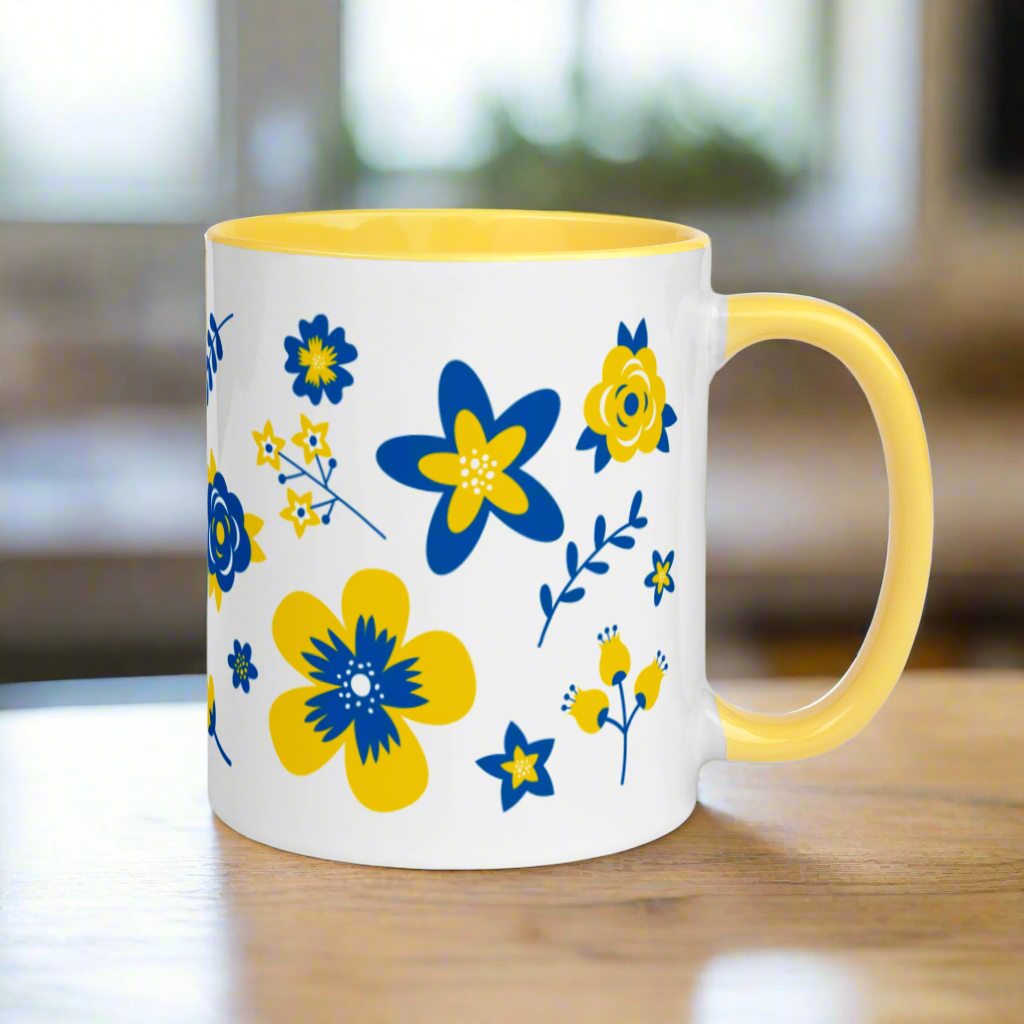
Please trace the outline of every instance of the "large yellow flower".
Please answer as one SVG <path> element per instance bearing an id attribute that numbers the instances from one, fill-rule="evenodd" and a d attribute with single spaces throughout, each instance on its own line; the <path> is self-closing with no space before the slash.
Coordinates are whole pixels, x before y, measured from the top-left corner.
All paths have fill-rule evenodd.
<path id="1" fill-rule="evenodd" d="M 634 335 L 630 333 L 623 322 L 619 325 L 618 345 L 609 352 L 604 361 L 601 382 L 590 389 L 584 403 L 585 428 L 577 444 L 579 450 L 595 449 L 595 472 L 600 472 L 609 461 L 627 462 L 638 452 L 649 454 L 656 449 L 669 452 L 667 429 L 676 422 L 676 413 L 666 401 L 666 387 L 658 372 L 656 355 L 647 345 L 646 321 L 641 320 Z"/>
<path id="2" fill-rule="evenodd" d="M 282 765 L 296 776 L 319 771 L 344 745 L 347 777 L 354 796 L 368 809 L 384 812 L 398 810 L 418 801 L 428 783 L 427 757 L 409 724 L 446 725 L 461 719 L 475 702 L 475 673 L 465 646 L 449 632 L 433 631 L 405 640 L 410 598 L 400 578 L 381 569 L 364 569 L 353 575 L 343 589 L 340 620 L 317 597 L 299 590 L 282 599 L 272 621 L 273 638 L 284 659 L 309 682 L 277 697 L 268 718 L 272 741 Z"/>

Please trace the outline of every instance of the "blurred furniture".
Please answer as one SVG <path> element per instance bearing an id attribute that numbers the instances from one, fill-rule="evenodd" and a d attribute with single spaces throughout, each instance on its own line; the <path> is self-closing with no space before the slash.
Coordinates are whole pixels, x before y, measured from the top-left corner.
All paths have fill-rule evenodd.
<path id="1" fill-rule="evenodd" d="M 827 1024 L 919 1020 L 1000 1024 L 1017 1017 L 1024 1002 L 1024 834 L 1019 787 L 1024 768 L 1018 725 L 1024 715 L 1024 673 L 909 673 L 878 717 L 852 742 L 825 757 L 788 765 L 711 764 L 702 773 L 698 807 L 689 821 L 664 839 L 619 855 L 577 864 L 500 872 L 437 873 L 368 868 L 304 858 L 252 843 L 215 820 L 205 799 L 207 738 L 201 703 L 9 708 L 75 698 L 144 701 L 203 696 L 202 678 L 95 682 L 78 692 L 66 684 L 14 684 L 0 693 L 0 817 L 5 825 L 0 857 L 0 1019 L 7 1021 L 335 1021 L 661 1021 Z M 732 684 L 729 698 L 765 710 L 796 707 L 817 697 L 822 684 L 805 681 L 771 686 Z"/>

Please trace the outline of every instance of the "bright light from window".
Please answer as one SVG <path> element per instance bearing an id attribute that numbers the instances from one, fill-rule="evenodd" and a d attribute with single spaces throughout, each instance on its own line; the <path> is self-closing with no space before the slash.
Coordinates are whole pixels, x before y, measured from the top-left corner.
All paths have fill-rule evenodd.
<path id="1" fill-rule="evenodd" d="M 488 155 L 494 144 L 490 111 L 495 99 L 505 101 L 520 131 L 538 141 L 559 141 L 580 130 L 595 149 L 627 158 L 641 144 L 646 125 L 637 115 L 642 106 L 662 104 L 699 130 L 707 121 L 753 136 L 774 156 L 797 163 L 808 155 L 818 97 L 816 29 L 820 4 L 812 0 L 626 0 L 529 0 L 498 4 L 469 0 L 436 0 L 416 4 L 403 0 L 347 0 L 344 20 L 346 100 L 359 153 L 372 165 L 388 169 L 473 166 Z M 579 66 L 593 98 L 586 128 L 577 125 L 573 102 L 573 73 Z"/>
<path id="2" fill-rule="evenodd" d="M 5 217 L 84 220 L 175 219 L 195 215 L 216 179 L 218 106 L 215 0 L 0 0 L 0 209 Z"/>
<path id="3" fill-rule="evenodd" d="M 588 71 L 599 95 L 599 108 L 609 113 L 610 128 L 630 132 L 629 109 L 664 96 L 682 119 L 698 129 L 707 118 L 742 135 L 753 137 L 779 160 L 794 161 L 806 157 L 818 94 L 816 50 L 820 47 L 815 30 L 819 5 L 812 0 L 717 0 L 595 0 L 585 50 Z"/>
<path id="4" fill-rule="evenodd" d="M 384 168 L 472 166 L 487 155 L 494 142 L 488 115 L 491 102 L 506 99 L 524 130 L 541 140 L 562 137 L 570 130 L 570 74 L 573 49 L 573 5 L 567 0 L 517 0 L 513 3 L 486 3 L 479 0 L 435 0 L 415 4 L 404 0 L 350 0 L 345 4 L 343 29 L 346 102 L 360 155 L 372 165 Z"/>

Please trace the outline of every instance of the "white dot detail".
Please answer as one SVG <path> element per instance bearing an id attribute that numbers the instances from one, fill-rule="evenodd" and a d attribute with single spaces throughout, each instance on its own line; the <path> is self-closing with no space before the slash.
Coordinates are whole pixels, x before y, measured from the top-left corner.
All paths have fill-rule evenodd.
<path id="1" fill-rule="evenodd" d="M 493 479 L 495 474 L 494 471 L 488 471 L 486 474 L 486 479 L 490 480 Z"/>
<path id="2" fill-rule="evenodd" d="M 474 470 L 479 468 L 480 464 L 480 460 L 478 458 L 474 458 L 470 461 L 470 465 Z"/>
<path id="3" fill-rule="evenodd" d="M 371 683 L 369 677 L 362 673 L 358 673 L 352 677 L 351 682 L 352 690 L 357 697 L 364 697 L 368 695 L 371 689 Z"/>
<path id="4" fill-rule="evenodd" d="M 468 477 L 470 472 L 469 469 L 462 469 L 461 472 L 461 476 L 464 477 Z"/>

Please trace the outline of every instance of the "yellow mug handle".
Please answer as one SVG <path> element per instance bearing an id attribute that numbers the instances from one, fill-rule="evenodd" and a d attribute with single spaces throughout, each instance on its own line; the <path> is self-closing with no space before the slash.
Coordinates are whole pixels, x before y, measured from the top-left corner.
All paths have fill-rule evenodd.
<path id="1" fill-rule="evenodd" d="M 773 762 L 801 759 L 830 751 L 856 735 L 883 705 L 904 670 L 921 618 L 931 564 L 934 519 L 930 464 L 924 427 L 914 393 L 900 363 L 881 337 L 864 321 L 840 307 L 813 298 L 775 294 L 739 294 L 727 298 L 725 359 L 762 340 L 781 338 L 800 340 L 831 353 L 849 369 L 866 395 L 881 436 L 889 486 L 889 532 L 886 563 L 879 599 L 865 640 L 847 673 L 824 697 L 803 708 L 783 714 L 751 713 L 715 695 L 729 760 Z"/>

